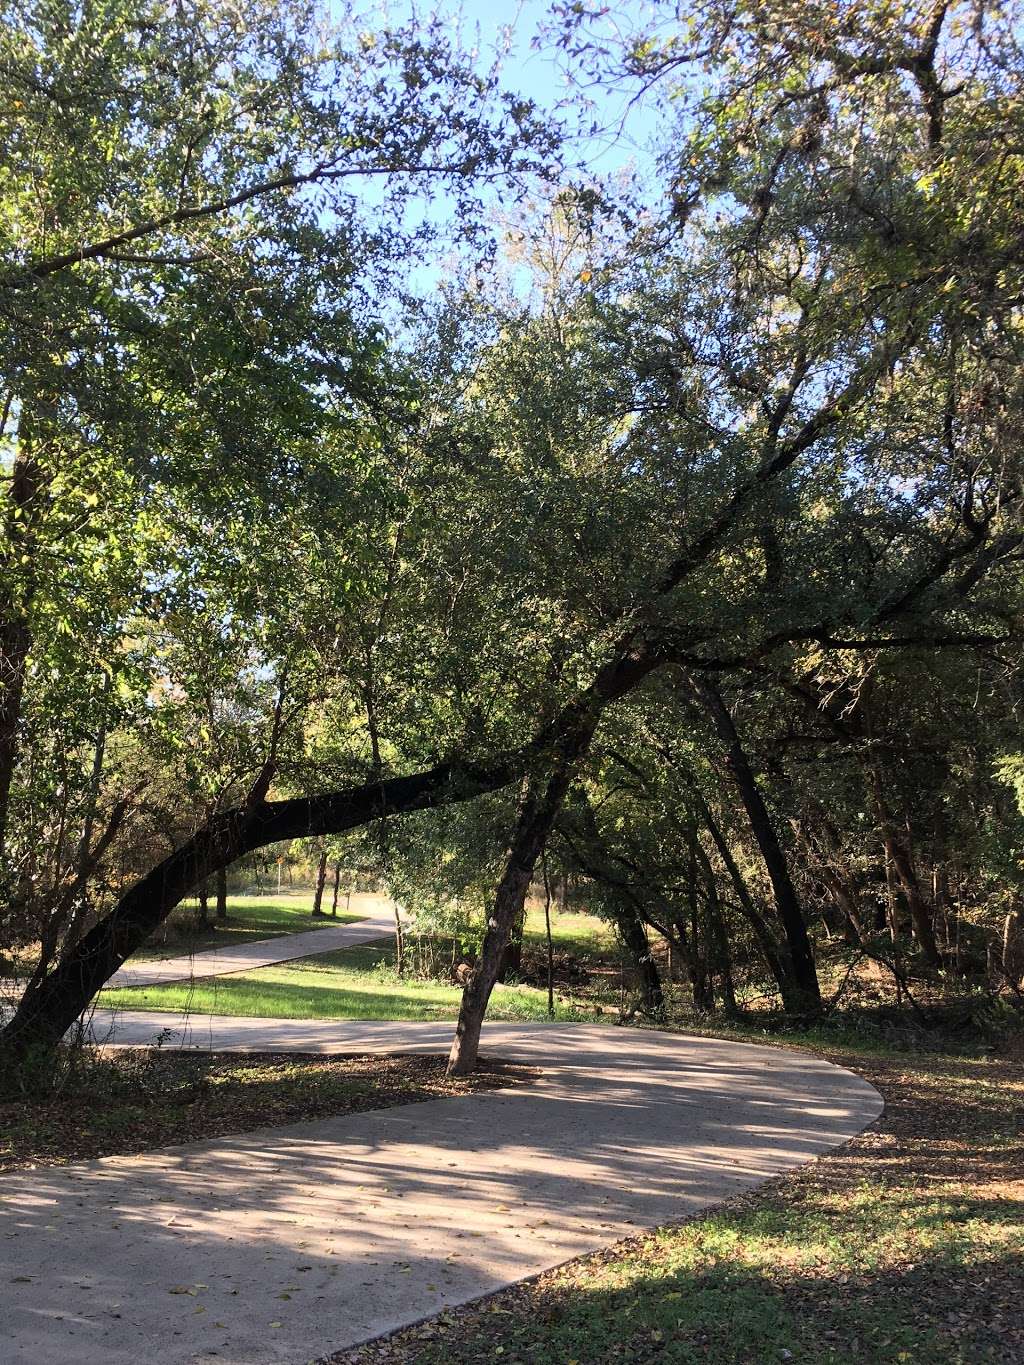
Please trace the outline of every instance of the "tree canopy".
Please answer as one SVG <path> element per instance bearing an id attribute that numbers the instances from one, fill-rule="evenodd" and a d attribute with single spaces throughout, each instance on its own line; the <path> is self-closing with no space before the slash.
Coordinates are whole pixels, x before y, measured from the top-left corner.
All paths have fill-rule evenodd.
<path id="1" fill-rule="evenodd" d="M 439 905 L 490 890 L 480 961 L 467 987 L 452 1067 L 472 1067 L 482 1014 L 544 850 L 588 887 L 640 960 L 650 933 L 682 953 L 698 1007 L 736 1009 L 739 972 L 798 1014 L 822 1009 L 817 944 L 838 937 L 906 985 L 915 973 L 969 975 L 990 990 L 1020 992 L 1019 656 L 1021 612 L 1021 62 L 1013 8 L 708 4 L 624 8 L 613 44 L 585 6 L 552 5 L 549 36 L 578 78 L 643 93 L 663 122 L 655 190 L 559 173 L 557 127 L 457 48 L 440 21 L 403 30 L 338 28 L 304 5 L 189 9 L 10 5 L 0 51 L 5 87 L 0 289 L 6 454 L 0 549 L 0 833 L 4 834 L 3 945 L 41 944 L 35 969 L 4 1038 L 9 1047 L 51 1046 L 178 901 L 212 873 L 268 842 L 362 830 L 386 878 Z M 452 268 L 424 298 L 415 271 L 444 252 Z"/>

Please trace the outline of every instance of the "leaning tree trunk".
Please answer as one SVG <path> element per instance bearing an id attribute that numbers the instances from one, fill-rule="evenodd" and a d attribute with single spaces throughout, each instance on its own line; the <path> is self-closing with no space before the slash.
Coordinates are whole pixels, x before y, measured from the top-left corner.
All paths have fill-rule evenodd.
<path id="1" fill-rule="evenodd" d="M 791 1001 L 800 1011 L 816 1013 L 821 1009 L 821 997 L 812 948 L 805 920 L 789 871 L 787 861 L 732 717 L 721 696 L 710 683 L 703 679 L 693 685 L 726 749 L 725 766 L 739 793 L 771 883 L 777 914 L 785 936 L 795 996 Z"/>
<path id="2" fill-rule="evenodd" d="M 43 487 L 43 474 L 32 452 L 33 444 L 28 416 L 26 411 L 21 417 L 18 444 L 3 510 L 4 529 L 2 539 L 9 548 L 0 557 L 0 855 L 2 859 L 7 829 L 10 796 L 18 755 L 18 742 L 27 662 L 32 642 L 27 612 L 35 589 L 34 579 L 36 550 L 34 533 Z"/>
<path id="3" fill-rule="evenodd" d="M 50 1053 L 113 975 L 199 882 L 258 848 L 297 838 L 344 833 L 380 817 L 382 808 L 388 815 L 466 801 L 512 783 L 517 771 L 502 759 L 493 769 L 470 769 L 448 762 L 422 772 L 323 795 L 269 802 L 264 798 L 271 772 L 266 769 L 243 806 L 215 815 L 188 840 L 124 892 L 111 910 L 72 945 L 22 999 L 0 1034 L 0 1070 L 28 1056 Z"/>
<path id="4" fill-rule="evenodd" d="M 710 944 L 714 948 L 715 970 L 719 981 L 723 1007 L 728 1015 L 734 1016 L 738 1013 L 730 945 L 714 871 L 707 854 L 695 832 L 692 848 L 700 867 L 706 893 L 707 911 L 706 915 Z"/>
<path id="5" fill-rule="evenodd" d="M 689 853 L 687 903 L 689 914 L 689 933 L 691 952 L 691 986 L 694 1009 L 701 1013 L 709 1014 L 714 1012 L 714 993 L 710 970 L 710 943 L 700 920 L 697 881 L 697 862 L 695 850 L 696 836 L 691 834 Z"/>
<path id="6" fill-rule="evenodd" d="M 799 991 L 788 961 L 780 949 L 767 922 L 756 906 L 723 832 L 707 803 L 694 791 L 699 816 L 710 834 L 729 876 L 740 909 L 752 929 L 770 972 L 777 985 L 784 1009 L 788 1012 L 796 1012 L 799 1007 Z"/>
<path id="7" fill-rule="evenodd" d="M 136 951 L 199 881 L 257 849 L 288 840 L 346 833 L 383 817 L 467 802 L 511 785 L 521 775 L 527 762 L 555 752 L 564 755 L 582 732 L 588 740 L 603 706 L 629 692 L 661 665 L 657 652 L 640 650 L 611 659 L 585 688 L 522 749 L 477 763 L 458 755 L 419 772 L 314 795 L 268 802 L 266 796 L 273 773 L 272 763 L 265 766 L 244 804 L 214 816 L 187 841 L 124 892 L 113 907 L 42 978 L 30 996 L 24 996 L 0 1035 L 0 1070 L 29 1054 L 51 1053 L 117 969 Z"/>
<path id="8" fill-rule="evenodd" d="M 923 895 L 909 848 L 899 838 L 885 799 L 881 775 L 876 764 L 872 762 L 869 766 L 869 774 L 885 852 L 897 876 L 910 917 L 914 937 L 928 966 L 936 970 L 942 965 L 935 933 L 932 912 Z"/>
<path id="9" fill-rule="evenodd" d="M 506 865 L 487 924 L 480 957 L 464 988 L 455 1036 L 449 1057 L 448 1075 L 470 1075 L 476 1068 L 483 1020 L 513 925 L 523 910 L 535 867 L 563 803 L 576 761 L 585 753 L 595 730 L 599 713 L 583 714 L 576 727 L 562 738 L 549 773 L 530 776 Z"/>
<path id="10" fill-rule="evenodd" d="M 246 838 L 252 831 L 244 812 L 233 812 L 231 816 L 216 819 L 139 881 L 121 897 L 115 909 L 94 925 L 21 1001 L 0 1036 L 0 1062 L 16 1063 L 31 1053 L 42 1054 L 53 1050 L 122 963 L 147 940 L 181 899 L 216 870 L 248 850 Z"/>

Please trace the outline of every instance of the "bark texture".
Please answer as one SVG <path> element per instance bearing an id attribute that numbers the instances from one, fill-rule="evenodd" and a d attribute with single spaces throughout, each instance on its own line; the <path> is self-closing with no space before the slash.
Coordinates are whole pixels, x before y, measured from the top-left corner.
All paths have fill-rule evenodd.
<path id="1" fill-rule="evenodd" d="M 222 867 L 217 870 L 216 875 L 216 918 L 219 922 L 228 920 L 227 897 L 227 869 Z"/>
<path id="2" fill-rule="evenodd" d="M 739 794 L 771 883 L 776 910 L 786 941 L 790 982 L 789 989 L 790 1000 L 784 1004 L 801 1012 L 818 1012 L 822 1003 L 810 938 L 785 855 L 731 714 L 719 692 L 706 679 L 694 683 L 694 690 L 708 715 L 725 749 L 724 766 Z"/>
<path id="3" fill-rule="evenodd" d="M 537 862 L 561 808 L 578 759 L 586 752 L 598 721 L 599 709 L 581 717 L 575 731 L 568 734 L 553 756 L 550 770 L 530 776 L 506 864 L 487 924 L 479 960 L 465 986 L 455 1036 L 449 1058 L 449 1075 L 471 1074 L 477 1063 L 481 1028 L 489 999 L 497 978 L 514 923 L 522 913 Z"/>

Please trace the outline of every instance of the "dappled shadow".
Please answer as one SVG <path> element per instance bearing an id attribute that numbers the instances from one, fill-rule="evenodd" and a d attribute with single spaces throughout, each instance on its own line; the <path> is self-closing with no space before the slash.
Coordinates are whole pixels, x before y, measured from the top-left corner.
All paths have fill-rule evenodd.
<path id="1" fill-rule="evenodd" d="M 855 1361 L 868 1365 L 932 1365 L 948 1361 L 1017 1365 L 1024 1357 L 1024 1328 L 1014 1285 L 1019 1279 L 1019 1252 L 1005 1249 L 979 1263 L 937 1254 L 911 1265 L 878 1270 L 861 1277 L 792 1272 L 784 1275 L 732 1262 L 701 1261 L 695 1268 L 650 1274 L 605 1275 L 601 1264 L 583 1266 L 584 1275 L 553 1276 L 521 1293 L 513 1291 L 479 1309 L 469 1308 L 451 1324 L 419 1330 L 414 1338 L 375 1344 L 365 1358 L 377 1365 L 461 1365 L 501 1358 L 517 1365 L 619 1365 L 696 1365 L 709 1359 L 743 1365 L 786 1360 L 808 1365 Z M 346 1351 L 334 1360 L 350 1362 L 355 1358 Z"/>
<path id="2" fill-rule="evenodd" d="M 489 1027 L 487 1048 L 547 1070 L 535 1088 L 480 1094 L 256 1133 L 157 1153 L 5 1177 L 0 1184 L 6 1203 L 3 1274 L 17 1281 L 2 1323 L 17 1362 L 52 1358 L 56 1343 L 65 1361 L 136 1361 L 158 1338 L 162 1361 L 218 1360 L 298 1360 L 393 1327 L 657 1223 L 700 1209 L 806 1159 L 859 1128 L 878 1109 L 874 1092 L 847 1073 L 787 1052 L 611 1029 L 518 1026 Z M 345 1026 L 362 1051 L 375 1030 L 389 1036 L 394 1050 L 432 1050 L 451 1030 L 432 1025 Z M 330 1025 L 305 1023 L 288 1033 L 319 1033 L 323 1051 Z M 237 1034 L 255 1036 L 244 1020 L 231 1020 Z"/>
<path id="3" fill-rule="evenodd" d="M 601 1365 L 605 1362 L 811 1362 L 1019 1362 L 1024 1359 L 1024 1316 L 1020 1313 L 1021 1252 L 1024 1247 L 1023 1077 L 1019 1067 L 990 1061 L 860 1059 L 894 1101 L 881 1118 L 853 1141 L 705 1216 L 632 1239 L 370 1348 L 364 1365 L 474 1365 L 500 1357 L 518 1365 Z M 344 1354 L 345 1362 L 365 1362 L 360 1352 Z"/>

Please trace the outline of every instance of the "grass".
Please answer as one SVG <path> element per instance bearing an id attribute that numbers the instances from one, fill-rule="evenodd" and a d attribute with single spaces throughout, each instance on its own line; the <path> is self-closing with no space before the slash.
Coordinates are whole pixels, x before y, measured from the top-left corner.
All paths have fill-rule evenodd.
<path id="1" fill-rule="evenodd" d="M 235 895 L 228 900 L 228 921 L 213 920 L 214 907 L 211 901 L 209 923 L 204 926 L 198 923 L 196 903 L 185 902 L 173 912 L 168 921 L 169 931 L 160 933 L 160 941 L 151 941 L 135 953 L 131 960 L 137 962 L 232 946 L 359 920 L 362 916 L 357 908 L 346 914 L 339 911 L 337 918 L 311 919 L 312 893 L 275 896 Z M 357 896 L 352 898 L 355 905 L 374 898 Z"/>
<path id="2" fill-rule="evenodd" d="M 249 1131 L 253 1128 L 382 1108 L 529 1080 L 530 1069 L 487 1060 L 482 1071 L 469 1078 L 452 1080 L 444 1076 L 445 1058 L 426 1056 L 323 1057 L 318 1055 L 205 1053 L 154 1049 L 120 1049 L 81 1053 L 68 1058 L 59 1086 L 48 1085 L 41 1093 L 0 1101 L 0 1171 L 102 1156 L 135 1153 L 162 1146 Z"/>
<path id="3" fill-rule="evenodd" d="M 701 1033 L 764 1043 L 766 1039 L 815 1052 L 863 1074 L 886 1096 L 886 1113 L 871 1129 L 837 1151 L 702 1216 L 631 1240 L 417 1327 L 334 1359 L 354 1365 L 613 1365 L 764 1365 L 776 1361 L 821 1365 L 852 1361 L 873 1365 L 999 1365 L 1024 1362 L 1024 1071 L 1018 1063 L 977 1055 L 950 1055 L 902 1042 L 913 1034 L 867 1015 L 802 1034 L 781 1032 L 779 1019 L 768 1015 L 726 1028 L 710 1020 Z M 289 1017 L 434 1019 L 454 1016 L 459 988 L 434 981 L 397 979 L 388 948 L 363 947 L 185 987 L 144 988 L 107 993 L 103 1003 Z M 591 922 L 562 924 L 555 941 L 600 967 L 614 961 L 614 948 L 604 928 Z M 546 995 L 540 988 L 499 987 L 491 1014 L 497 1018 L 546 1018 Z M 560 1003 L 563 1018 L 590 1017 L 577 1001 Z M 530 920 L 526 940 L 535 949 L 544 932 Z"/>
<path id="4" fill-rule="evenodd" d="M 868 1365 L 968 1365 L 1024 1361 L 1024 1320 L 1020 1308 L 1024 1277 L 1024 1076 L 1015 1064 L 975 1058 L 884 1054 L 866 1049 L 829 1052 L 829 1059 L 858 1070 L 886 1095 L 887 1112 L 872 1128 L 841 1149 L 706 1215 L 629 1241 L 374 1345 L 335 1358 L 366 1365 L 605 1365 L 615 1362 L 727 1365 L 864 1363 Z"/>
<path id="5" fill-rule="evenodd" d="M 177 983 L 107 990 L 97 1002 L 104 1007 L 274 1018 L 396 1020 L 454 1020 L 458 1013 L 462 987 L 447 982 L 413 976 L 397 976 L 392 943 L 338 950 L 247 972 Z M 547 991 L 537 985 L 497 985 L 488 1015 L 496 1020 L 547 1020 Z M 552 928 L 562 951 L 584 954 L 601 952 L 608 942 L 606 926 L 592 917 L 578 914 L 554 915 Z M 564 1021 L 593 1016 L 593 1008 L 570 996 L 556 996 L 556 1019 Z M 531 944 L 538 934 L 535 911 L 526 925 Z M 543 938 L 543 913 L 539 915 Z"/>
<path id="6" fill-rule="evenodd" d="M 553 906 L 551 917 L 552 939 L 554 948 L 581 954 L 605 953 L 612 950 L 614 945 L 614 934 L 611 925 L 595 916 L 582 912 L 560 911 Z M 538 946 L 547 944 L 543 909 L 532 905 L 528 910 L 524 930 L 524 941 Z"/>
<path id="7" fill-rule="evenodd" d="M 367 946 L 338 950 L 244 973 L 164 985 L 134 987 L 104 991 L 97 1002 L 103 1007 L 130 1009 L 188 1011 L 192 1013 L 300 1019 L 441 1020 L 456 1019 L 462 992 L 459 986 L 418 978 L 399 979 L 393 968 L 393 947 L 382 948 Z M 496 986 L 488 1017 L 507 1020 L 547 1020 L 547 993 L 532 986 Z M 556 1001 L 556 1019 L 575 1019 L 582 1016 L 574 1004 Z"/>
<path id="8" fill-rule="evenodd" d="M 324 919 L 311 919 L 313 895 L 309 892 L 277 896 L 235 895 L 228 899 L 228 921 L 215 921 L 212 900 L 209 921 L 205 926 L 196 921 L 197 907 L 194 901 L 185 901 L 174 910 L 154 937 L 135 952 L 129 960 L 134 964 L 193 954 L 272 938 L 360 920 L 372 904 L 379 904 L 379 897 L 358 893 L 352 896 L 352 911 Z M 9 957 L 0 953 L 0 977 L 14 982 L 31 974 L 37 960 L 38 948 L 31 946 Z"/>

